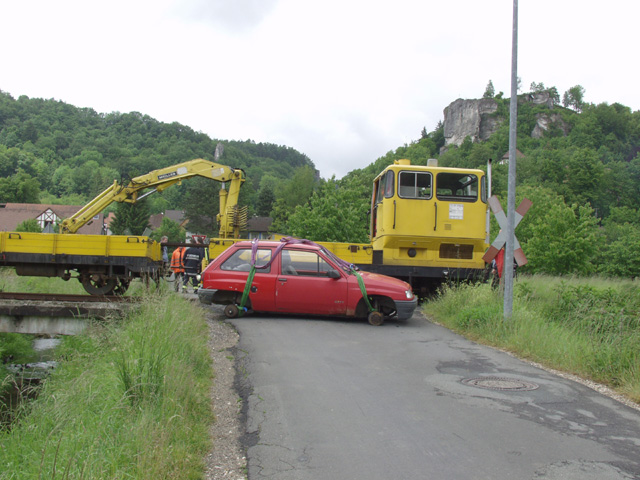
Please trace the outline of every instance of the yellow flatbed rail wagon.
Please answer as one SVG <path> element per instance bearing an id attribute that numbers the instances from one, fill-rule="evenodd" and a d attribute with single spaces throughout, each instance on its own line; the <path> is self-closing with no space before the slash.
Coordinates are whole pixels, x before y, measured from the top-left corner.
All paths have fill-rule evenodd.
<path id="1" fill-rule="evenodd" d="M 71 278 L 71 272 L 75 273 L 87 292 L 94 295 L 123 294 L 127 289 L 132 279 L 137 278 L 158 281 L 162 264 L 161 248 L 159 243 L 142 236 L 67 235 L 15 232 L 0 232 L 0 265 L 14 267 L 19 276 L 33 276 L 60 277 L 66 280 Z"/>

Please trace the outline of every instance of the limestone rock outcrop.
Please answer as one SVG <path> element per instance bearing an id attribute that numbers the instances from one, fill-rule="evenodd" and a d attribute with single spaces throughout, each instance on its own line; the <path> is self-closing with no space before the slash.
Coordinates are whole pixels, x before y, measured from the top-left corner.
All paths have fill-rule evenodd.
<path id="1" fill-rule="evenodd" d="M 445 146 L 455 145 L 460 146 L 468 135 L 473 142 L 477 142 L 487 140 L 491 134 L 495 132 L 504 119 L 498 118 L 493 115 L 497 110 L 498 106 L 496 100 L 489 98 L 467 100 L 463 99 L 457 99 L 444 109 L 444 128 Z"/>

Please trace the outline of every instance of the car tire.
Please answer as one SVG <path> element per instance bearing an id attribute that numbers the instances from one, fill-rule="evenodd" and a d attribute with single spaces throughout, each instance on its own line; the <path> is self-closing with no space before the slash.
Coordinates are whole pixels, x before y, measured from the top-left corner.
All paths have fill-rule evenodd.
<path id="1" fill-rule="evenodd" d="M 224 313 L 226 317 L 230 319 L 237 318 L 239 313 L 239 311 L 238 307 L 234 304 L 228 304 L 224 309 Z"/>
<path id="2" fill-rule="evenodd" d="M 371 325 L 375 326 L 379 326 L 383 324 L 384 320 L 384 315 L 380 312 L 377 311 L 373 311 L 369 313 L 368 317 L 368 321 Z"/>

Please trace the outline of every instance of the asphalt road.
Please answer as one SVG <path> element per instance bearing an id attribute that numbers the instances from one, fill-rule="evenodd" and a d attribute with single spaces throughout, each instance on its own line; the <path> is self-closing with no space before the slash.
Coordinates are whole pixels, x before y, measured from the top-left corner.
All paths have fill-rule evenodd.
<path id="1" fill-rule="evenodd" d="M 334 479 L 442 479 L 453 480 L 550 479 L 577 480 L 640 479 L 640 413 L 573 381 L 559 377 L 493 349 L 469 341 L 425 320 L 420 314 L 403 323 L 388 322 L 379 328 L 355 321 L 250 316 L 232 321 L 240 333 L 237 376 L 245 401 L 248 472 L 250 480 Z"/>

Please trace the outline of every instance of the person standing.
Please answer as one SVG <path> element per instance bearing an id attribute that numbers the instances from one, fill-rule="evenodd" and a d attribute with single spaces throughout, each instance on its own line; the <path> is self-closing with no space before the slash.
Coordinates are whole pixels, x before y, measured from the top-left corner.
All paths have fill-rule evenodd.
<path id="1" fill-rule="evenodd" d="M 198 290 L 199 281 L 197 277 L 200 274 L 202 266 L 202 261 L 204 257 L 204 248 L 197 240 L 189 239 L 186 241 L 192 245 L 186 249 L 184 256 L 184 266 L 186 278 L 183 284 L 183 292 L 187 292 L 187 284 L 191 281 L 193 288 L 195 294 Z"/>
<path id="2" fill-rule="evenodd" d="M 169 266 L 168 248 L 166 244 L 168 242 L 168 238 L 167 236 L 163 236 L 160 241 L 161 245 L 162 253 L 162 257 L 163 263 L 165 267 L 165 269 L 168 264 Z"/>
<path id="3" fill-rule="evenodd" d="M 183 285 L 185 280 L 184 277 L 184 254 L 187 247 L 179 247 L 174 250 L 171 259 L 170 267 L 174 274 L 174 290 L 179 291 L 181 283 Z"/>

